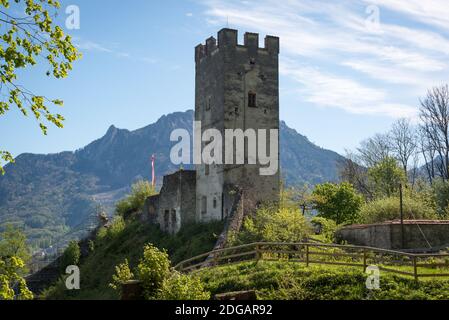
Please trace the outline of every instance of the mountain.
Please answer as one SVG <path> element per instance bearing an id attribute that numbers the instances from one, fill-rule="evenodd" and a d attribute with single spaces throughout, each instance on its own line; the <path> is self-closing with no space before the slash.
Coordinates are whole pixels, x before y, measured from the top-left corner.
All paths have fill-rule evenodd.
<path id="1" fill-rule="evenodd" d="M 161 117 L 156 123 L 134 131 L 125 130 L 111 126 L 103 137 L 76 151 L 45 155 L 25 154 L 18 156 L 15 163 L 6 167 L 6 175 L 0 178 L 0 227 L 10 223 L 23 227 L 34 246 L 43 248 L 79 236 L 96 223 L 97 207 L 99 203 L 111 213 L 114 203 L 128 192 L 131 184 L 138 179 L 150 179 L 151 173 L 150 155 L 156 154 L 156 172 L 158 184 L 162 182 L 162 176 L 177 169 L 170 161 L 170 150 L 173 143 L 169 141 L 170 134 L 174 129 L 183 128 L 192 133 L 193 110 L 184 112 L 178 112 Z M 337 163 L 343 158 L 337 153 L 320 148 L 282 122 L 280 128 L 281 167 L 283 177 L 288 185 L 314 184 L 338 180 Z"/>

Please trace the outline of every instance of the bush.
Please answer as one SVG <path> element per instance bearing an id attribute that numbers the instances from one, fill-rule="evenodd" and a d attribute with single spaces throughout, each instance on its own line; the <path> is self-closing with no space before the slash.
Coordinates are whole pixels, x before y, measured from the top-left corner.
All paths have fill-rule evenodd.
<path id="1" fill-rule="evenodd" d="M 144 297 L 149 300 L 156 299 L 160 293 L 165 279 L 167 278 L 170 273 L 170 261 L 168 255 L 165 251 L 161 251 L 157 248 L 150 244 L 144 247 L 144 254 L 137 268 L 137 278 L 142 281 L 142 285 L 144 290 Z"/>
<path id="2" fill-rule="evenodd" d="M 150 300 L 206 300 L 210 298 L 210 294 L 204 290 L 203 285 L 199 279 L 191 276 L 181 274 L 170 269 L 171 264 L 167 253 L 149 244 L 144 247 L 144 253 L 137 267 L 136 275 L 138 280 L 142 283 L 144 298 Z M 131 271 L 127 259 L 125 262 L 117 266 L 115 275 L 112 278 L 113 282 L 109 285 L 117 291 L 121 291 L 121 284 L 132 279 L 133 275 Z"/>
<path id="3" fill-rule="evenodd" d="M 200 279 L 198 278 L 182 274 L 175 271 L 171 276 L 166 279 L 163 283 L 162 289 L 160 294 L 158 297 L 159 300 L 210 300 L 210 293 L 205 290 L 203 285 Z"/>
<path id="4" fill-rule="evenodd" d="M 335 238 L 335 233 L 337 229 L 337 224 L 332 220 L 321 217 L 315 217 L 311 219 L 311 221 L 312 225 L 316 226 L 319 231 L 318 235 L 319 233 L 322 237 L 324 241 L 330 243 L 334 242 Z"/>
<path id="5" fill-rule="evenodd" d="M 388 221 L 400 219 L 400 201 L 398 197 L 391 197 L 373 201 L 364 205 L 361 210 L 359 222 L 368 224 Z M 403 202 L 403 207 L 404 219 L 436 219 L 438 218 L 433 209 L 426 204 L 419 200 L 408 197 L 404 197 Z"/>
<path id="6" fill-rule="evenodd" d="M 314 207 L 319 211 L 319 216 L 334 220 L 337 224 L 352 223 L 357 220 L 358 215 L 363 202 L 362 196 L 358 194 L 351 184 L 347 183 L 336 184 L 326 183 L 325 184 L 317 185 L 312 194 Z"/>
<path id="7" fill-rule="evenodd" d="M 62 256 L 61 264 L 63 271 L 68 266 L 73 265 L 77 265 L 79 262 L 81 254 L 80 252 L 80 248 L 77 242 L 75 241 L 71 241 L 68 246 L 65 250 Z"/>
<path id="8" fill-rule="evenodd" d="M 245 219 L 242 232 L 238 236 L 239 241 L 245 243 L 262 241 L 269 242 L 300 242 L 309 236 L 312 230 L 311 226 L 307 220 L 302 214 L 299 209 L 283 208 L 278 209 L 278 208 L 267 206 L 257 210 L 254 216 L 248 217 Z"/>
<path id="9" fill-rule="evenodd" d="M 126 258 L 125 262 L 115 267 L 115 273 L 112 277 L 113 282 L 109 284 L 112 288 L 118 291 L 121 291 L 121 285 L 125 283 L 133 278 L 134 276 L 130 269 L 128 260 Z"/>
<path id="10" fill-rule="evenodd" d="M 142 209 L 147 198 L 156 193 L 154 187 L 147 181 L 141 180 L 132 185 L 131 195 L 130 193 L 125 199 L 123 199 L 116 204 L 116 214 L 117 214 L 125 218 L 131 214 L 139 211 Z"/>

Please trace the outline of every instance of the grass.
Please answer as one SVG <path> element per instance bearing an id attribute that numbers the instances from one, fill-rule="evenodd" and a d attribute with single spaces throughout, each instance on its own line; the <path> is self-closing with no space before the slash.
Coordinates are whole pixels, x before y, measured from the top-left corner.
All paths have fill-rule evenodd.
<path id="1" fill-rule="evenodd" d="M 249 290 L 256 290 L 259 299 L 280 300 L 428 300 L 449 300 L 449 280 L 440 280 L 430 279 L 418 282 L 411 278 L 381 272 L 380 279 L 380 290 L 367 290 L 366 285 L 367 275 L 359 268 L 350 267 L 313 265 L 308 267 L 298 263 L 258 261 L 258 263 L 252 262 L 245 262 L 233 265 L 201 270 L 197 274 L 205 284 L 207 290 L 214 294 L 236 291 Z"/>
<path id="2" fill-rule="evenodd" d="M 80 262 L 81 290 L 75 291 L 66 291 L 63 279 L 61 279 L 44 293 L 43 297 L 47 299 L 108 300 L 119 299 L 118 293 L 108 286 L 115 271 L 115 266 L 128 259 L 131 269 L 135 267 L 143 253 L 144 244 L 151 243 L 161 249 L 166 249 L 171 259 L 174 264 L 195 255 L 212 250 L 217 238 L 223 227 L 222 223 L 194 224 L 184 226 L 177 235 L 173 236 L 161 232 L 158 227 L 138 222 L 124 222 L 118 219 L 109 229 L 101 229 L 94 242 L 94 250 Z"/>

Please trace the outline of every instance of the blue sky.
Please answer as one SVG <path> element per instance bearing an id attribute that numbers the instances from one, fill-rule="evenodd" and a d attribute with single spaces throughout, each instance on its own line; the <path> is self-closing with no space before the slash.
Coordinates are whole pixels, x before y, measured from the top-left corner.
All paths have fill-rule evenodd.
<path id="1" fill-rule="evenodd" d="M 241 39 L 245 31 L 260 32 L 262 40 L 267 33 L 281 37 L 280 69 L 281 73 L 281 118 L 318 145 L 342 153 L 357 146 L 360 141 L 376 133 L 387 131 L 392 122 L 401 117 L 416 117 L 419 98 L 424 96 L 427 88 L 447 82 L 449 46 L 449 7 L 446 0 L 372 0 L 344 1 L 296 0 L 223 1 L 209 0 L 176 0 L 160 1 L 136 0 L 124 2 L 117 0 L 63 0 L 61 6 L 79 5 L 81 16 L 81 29 L 69 31 L 83 55 L 68 78 L 63 80 L 48 80 L 44 74 L 46 69 L 38 67 L 31 73 L 21 74 L 20 82 L 34 92 L 66 101 L 60 112 L 67 118 L 64 129 L 50 128 L 48 136 L 44 137 L 33 119 L 23 117 L 14 109 L 0 119 L 1 148 L 9 150 L 15 155 L 25 152 L 48 153 L 77 149 L 102 136 L 112 123 L 119 128 L 136 129 L 152 123 L 164 114 L 194 108 L 194 47 L 226 25 L 239 30 Z M 63 11 L 58 20 L 63 24 L 65 16 Z"/>

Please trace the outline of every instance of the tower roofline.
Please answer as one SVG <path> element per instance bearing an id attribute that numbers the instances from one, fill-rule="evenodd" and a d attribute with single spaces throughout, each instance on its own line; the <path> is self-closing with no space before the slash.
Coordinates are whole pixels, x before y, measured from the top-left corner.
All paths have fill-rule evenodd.
<path id="1" fill-rule="evenodd" d="M 202 59 L 213 54 L 218 49 L 242 47 L 255 49 L 265 51 L 271 54 L 280 54 L 280 38 L 275 36 L 266 35 L 264 39 L 264 47 L 259 47 L 259 33 L 247 32 L 244 35 L 244 44 L 238 44 L 238 30 L 228 28 L 224 28 L 218 31 L 217 37 L 218 41 L 213 37 L 209 37 L 204 44 L 202 43 L 195 47 L 195 61 L 198 62 Z"/>

